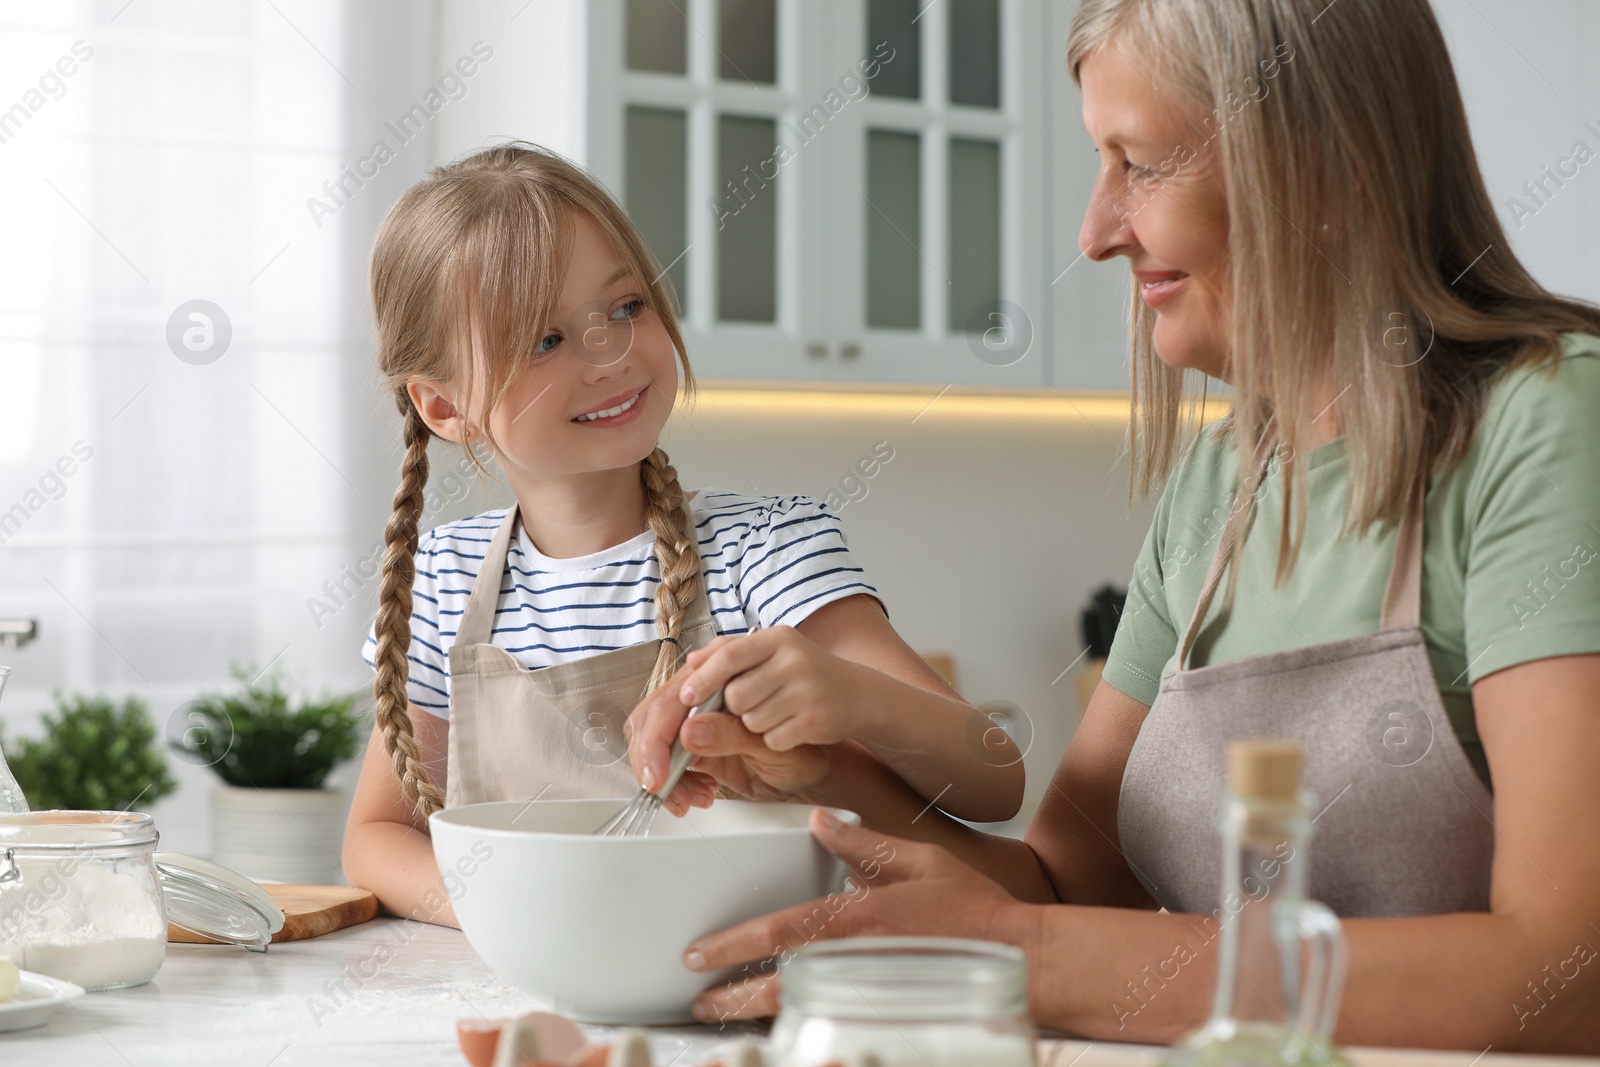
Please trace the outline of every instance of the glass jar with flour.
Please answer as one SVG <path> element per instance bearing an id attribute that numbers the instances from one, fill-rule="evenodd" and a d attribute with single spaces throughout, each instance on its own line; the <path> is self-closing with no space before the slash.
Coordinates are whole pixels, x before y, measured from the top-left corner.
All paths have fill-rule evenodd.
<path id="1" fill-rule="evenodd" d="M 146 983 L 159 970 L 164 958 L 167 926 L 153 855 L 158 838 L 153 819 L 147 814 L 110 811 L 45 811 L 0 816 L 0 955 L 9 956 L 19 968 L 67 980 L 92 991 Z"/>
<path id="2" fill-rule="evenodd" d="M 1032 1067 L 1035 1063 L 1033 1027 L 1027 1015 L 1026 959 L 1018 948 L 996 943 L 956 939 L 890 937 L 846 939 L 810 944 L 779 964 L 782 1006 L 771 1033 L 773 1060 L 778 1067 L 813 1067 L 836 1062 L 874 1062 L 885 1067 L 951 1067 L 980 1063 L 990 1067 Z"/>
<path id="3" fill-rule="evenodd" d="M 152 816 L 135 812 L 51 810 L 0 815 L 0 951 L 21 969 L 68 981 L 93 991 L 143 984 L 156 974 L 164 960 L 169 923 L 213 940 L 264 952 L 286 918 L 266 891 L 235 873 L 194 857 L 154 851 L 159 837 Z"/>

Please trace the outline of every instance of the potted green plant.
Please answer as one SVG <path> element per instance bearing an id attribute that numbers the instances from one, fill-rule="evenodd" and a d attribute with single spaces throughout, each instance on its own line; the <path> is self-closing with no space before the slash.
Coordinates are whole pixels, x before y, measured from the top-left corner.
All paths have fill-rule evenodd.
<path id="1" fill-rule="evenodd" d="M 142 702 L 130 697 L 119 706 L 104 697 L 55 693 L 56 709 L 43 715 L 44 735 L 40 738 L 20 738 L 4 743 L 11 769 L 31 809 L 129 810 L 136 804 L 146 808 L 177 789 L 161 749 L 156 743 L 156 729 Z"/>
<path id="2" fill-rule="evenodd" d="M 232 671 L 243 687 L 236 692 L 203 695 L 182 710 L 189 727 L 168 743 L 188 761 L 211 767 L 223 782 L 212 790 L 210 813 L 211 860 L 254 878 L 304 884 L 336 884 L 342 880 L 339 858 L 348 799 L 343 792 L 324 788 L 330 771 L 357 752 L 361 722 L 353 696 L 292 700 L 278 675 L 258 676 L 236 666 Z"/>

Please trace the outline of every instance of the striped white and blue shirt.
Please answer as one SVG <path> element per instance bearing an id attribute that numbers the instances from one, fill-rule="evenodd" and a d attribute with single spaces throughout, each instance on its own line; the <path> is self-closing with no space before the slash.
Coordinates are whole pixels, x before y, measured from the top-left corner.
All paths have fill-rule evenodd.
<path id="1" fill-rule="evenodd" d="M 840 520 L 826 505 L 805 496 L 753 496 L 710 487 L 699 491 L 689 503 L 698 531 L 703 578 L 715 628 L 721 634 L 740 634 L 758 626 L 795 625 L 826 604 L 856 594 L 879 595 L 848 551 Z M 519 522 L 502 576 L 491 643 L 508 651 L 524 668 L 535 669 L 652 640 L 655 634 L 655 595 L 661 579 L 652 533 L 647 531 L 620 545 L 583 557 L 555 559 L 538 552 Z M 414 586 L 408 689 L 411 702 L 441 717 L 448 717 L 450 685 L 448 654 L 486 551 L 506 512 L 498 509 L 437 527 L 419 538 Z M 370 631 L 362 655 L 370 667 L 374 662 L 376 639 Z"/>

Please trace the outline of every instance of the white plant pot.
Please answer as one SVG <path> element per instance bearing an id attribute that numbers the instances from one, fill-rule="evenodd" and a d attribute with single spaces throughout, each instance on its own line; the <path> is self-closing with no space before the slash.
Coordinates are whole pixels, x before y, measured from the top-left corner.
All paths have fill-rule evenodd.
<path id="1" fill-rule="evenodd" d="M 211 793 L 210 836 L 212 861 L 254 879 L 301 884 L 344 884 L 340 862 L 342 839 L 350 797 L 342 791 L 319 789 L 264 789 L 218 785 Z"/>

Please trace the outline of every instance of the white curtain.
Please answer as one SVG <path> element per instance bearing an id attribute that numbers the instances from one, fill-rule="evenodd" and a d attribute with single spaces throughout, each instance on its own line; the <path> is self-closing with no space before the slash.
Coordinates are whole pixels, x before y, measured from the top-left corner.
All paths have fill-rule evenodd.
<path id="1" fill-rule="evenodd" d="M 10 735 L 32 732 L 53 688 L 146 699 L 159 727 L 200 691 L 229 685 L 229 665 L 279 663 L 300 690 L 355 690 L 369 679 L 358 655 L 376 590 L 363 565 L 380 535 L 399 457 L 389 404 L 375 392 L 364 265 L 378 219 L 428 162 L 428 137 L 419 135 L 357 185 L 345 176 L 384 134 L 383 124 L 428 92 L 434 9 L 426 0 L 112 0 L 78 3 L 0 3 L 0 465 L 0 616 L 38 619 L 40 639 L 0 657 L 15 669 L 0 712 Z M 154 810 L 168 846 L 203 851 L 205 771 L 174 760 L 183 789 Z"/>

